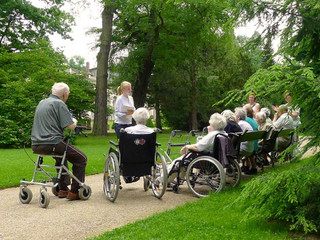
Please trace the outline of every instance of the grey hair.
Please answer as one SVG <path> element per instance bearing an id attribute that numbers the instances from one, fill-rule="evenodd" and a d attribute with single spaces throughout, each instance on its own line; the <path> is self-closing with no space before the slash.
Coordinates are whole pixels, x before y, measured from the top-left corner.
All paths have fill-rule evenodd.
<path id="1" fill-rule="evenodd" d="M 134 110 L 133 117 L 137 124 L 146 124 L 147 121 L 150 117 L 150 115 L 147 109 L 143 107 L 140 108 L 138 108 L 135 112 Z"/>
<path id="2" fill-rule="evenodd" d="M 245 120 L 247 116 L 246 110 L 242 107 L 239 107 L 235 108 L 235 115 L 239 117 L 241 121 L 242 120 Z"/>
<path id="3" fill-rule="evenodd" d="M 259 119 L 262 123 L 266 122 L 267 117 L 265 112 L 261 111 L 257 113 L 255 114 L 257 115 L 255 115 L 257 119 Z"/>
<path id="4" fill-rule="evenodd" d="M 52 94 L 56 95 L 60 97 L 61 96 L 66 92 L 69 93 L 70 91 L 70 89 L 68 85 L 62 82 L 58 83 L 55 83 L 52 87 Z"/>
<path id="5" fill-rule="evenodd" d="M 218 113 L 215 113 L 210 116 L 209 124 L 213 126 L 214 130 L 224 130 L 224 129 L 227 125 L 227 121 L 225 117 Z"/>
<path id="6" fill-rule="evenodd" d="M 231 110 L 227 109 L 225 110 L 220 114 L 225 117 L 227 121 L 236 121 L 236 117 L 235 115 Z"/>
<path id="7" fill-rule="evenodd" d="M 265 113 L 266 114 L 266 118 L 270 117 L 271 112 L 269 111 L 271 110 L 265 107 L 260 109 L 262 110 L 261 111 Z"/>

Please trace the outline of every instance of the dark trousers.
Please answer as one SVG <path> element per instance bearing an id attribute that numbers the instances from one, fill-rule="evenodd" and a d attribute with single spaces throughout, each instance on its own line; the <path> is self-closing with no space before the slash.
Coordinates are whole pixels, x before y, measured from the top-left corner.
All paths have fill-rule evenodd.
<path id="1" fill-rule="evenodd" d="M 121 128 L 125 129 L 126 128 L 132 126 L 132 124 L 121 124 L 115 123 L 114 126 L 116 135 L 119 140 L 120 136 L 120 132 Z"/>
<path id="2" fill-rule="evenodd" d="M 85 154 L 78 149 L 71 145 L 69 145 L 67 149 L 66 156 L 65 166 L 68 167 L 68 160 L 72 165 L 72 172 L 81 182 L 85 182 L 85 169 L 87 162 L 87 158 Z M 53 145 L 32 145 L 33 152 L 37 154 L 52 155 L 52 154 L 59 155 L 63 155 L 66 147 L 66 142 L 60 142 L 59 144 Z M 62 174 L 59 184 L 59 188 L 62 190 L 68 190 L 67 186 L 70 185 L 70 179 L 69 175 Z M 77 181 L 73 179 L 71 186 L 71 192 L 78 193 L 79 185 Z M 62 159 L 60 158 L 55 158 L 56 162 L 56 166 L 60 166 Z"/>

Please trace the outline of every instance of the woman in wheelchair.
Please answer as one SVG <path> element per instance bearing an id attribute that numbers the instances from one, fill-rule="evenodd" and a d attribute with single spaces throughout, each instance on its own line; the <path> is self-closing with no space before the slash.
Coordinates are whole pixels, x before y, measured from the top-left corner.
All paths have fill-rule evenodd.
<path id="1" fill-rule="evenodd" d="M 139 108 L 134 112 L 133 117 L 138 125 L 130 127 L 121 130 L 119 142 L 110 141 L 109 153 L 106 157 L 103 180 L 104 184 L 103 189 L 107 199 L 114 203 L 116 199 L 120 188 L 121 190 L 120 176 L 123 176 L 123 178 L 126 183 L 130 183 L 139 180 L 141 175 L 143 178 L 143 186 L 145 191 L 148 191 L 150 187 L 155 196 L 159 199 L 162 197 L 165 192 L 167 185 L 167 171 L 165 158 L 157 151 L 156 132 L 152 129 L 145 126 L 146 123 L 150 116 L 146 108 Z"/>
<path id="2" fill-rule="evenodd" d="M 226 118 L 222 116 L 222 115 L 218 113 L 215 113 L 211 115 L 209 122 L 208 130 L 208 134 L 195 144 L 186 145 L 180 150 L 181 156 L 173 161 L 168 167 L 167 170 L 169 174 L 168 175 L 168 180 L 169 186 L 167 187 L 172 187 L 171 183 L 177 178 L 178 174 L 177 169 L 179 169 L 178 165 L 186 154 L 190 151 L 189 150 L 197 152 L 212 152 L 213 150 L 215 136 L 218 134 L 222 134 L 226 135 L 227 134 L 224 130 L 227 124 Z M 184 178 L 185 172 L 181 172 L 184 168 L 180 168 L 180 172 L 182 178 L 183 176 Z"/>
<path id="3" fill-rule="evenodd" d="M 154 132 L 154 130 L 146 126 L 147 121 L 150 117 L 150 115 L 147 109 L 142 107 L 143 108 L 138 108 L 133 114 L 132 118 L 136 121 L 137 125 L 125 128 L 124 131 L 130 134 L 150 134 Z M 128 183 L 139 181 L 140 177 L 131 177 L 123 176 L 125 182 Z"/>

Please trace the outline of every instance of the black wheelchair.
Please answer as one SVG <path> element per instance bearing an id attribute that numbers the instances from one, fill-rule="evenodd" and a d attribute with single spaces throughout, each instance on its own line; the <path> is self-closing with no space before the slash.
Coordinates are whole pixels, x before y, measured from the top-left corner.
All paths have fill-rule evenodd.
<path id="1" fill-rule="evenodd" d="M 67 151 L 73 131 L 71 129 L 68 135 L 65 140 L 66 144 L 65 150 L 63 155 L 53 155 L 55 154 L 48 155 L 42 154 L 38 154 L 37 161 L 35 162 L 31 159 L 35 165 L 33 176 L 31 181 L 27 181 L 23 178 L 20 182 L 20 186 L 19 197 L 21 203 L 26 204 L 30 203 L 32 199 L 33 195 L 31 190 L 26 186 L 31 185 L 37 185 L 41 186 L 40 191 L 39 204 L 42 208 L 46 208 L 50 202 L 50 197 L 47 191 L 47 187 L 51 187 L 52 193 L 56 196 L 58 196 L 59 188 L 58 184 L 62 175 L 68 175 L 79 183 L 80 187 L 79 192 L 79 198 L 82 200 L 86 200 L 90 198 L 92 192 L 91 187 L 83 183 L 76 177 L 72 173 L 65 164 L 67 160 L 66 155 Z M 54 165 L 44 164 L 45 161 L 49 163 L 52 158 L 62 158 L 60 165 L 56 166 Z M 82 131 L 86 129 L 85 127 L 77 127 L 74 131 L 75 135 L 79 135 Z"/>
<path id="2" fill-rule="evenodd" d="M 135 177 L 139 177 L 143 176 L 143 187 L 146 192 L 150 187 L 155 195 L 159 200 L 164 194 L 167 186 L 167 175 L 166 162 L 164 158 L 156 149 L 159 145 L 156 141 L 156 132 L 149 134 L 129 134 L 123 131 L 120 134 L 119 143 L 110 140 L 109 152 L 105 162 L 103 181 L 103 189 L 107 199 L 113 202 L 116 200 L 120 187 L 120 175 L 126 178 L 133 176 Z"/>
<path id="3" fill-rule="evenodd" d="M 175 193 L 179 193 L 179 185 L 182 185 L 185 180 L 189 188 L 197 197 L 207 197 L 212 192 L 219 192 L 223 189 L 225 185 L 232 186 L 237 186 L 241 179 L 241 170 L 237 160 L 231 139 L 227 135 L 221 134 L 217 134 L 215 137 L 213 151 L 211 152 L 197 152 L 191 151 L 182 158 L 182 160 L 177 160 L 169 174 L 178 174 L 172 184 L 173 184 L 172 188 Z"/>

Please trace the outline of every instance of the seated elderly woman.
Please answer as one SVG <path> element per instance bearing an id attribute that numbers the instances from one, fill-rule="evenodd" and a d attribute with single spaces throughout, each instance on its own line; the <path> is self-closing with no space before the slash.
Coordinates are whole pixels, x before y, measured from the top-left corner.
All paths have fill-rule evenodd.
<path id="1" fill-rule="evenodd" d="M 266 116 L 266 123 L 271 123 L 273 126 L 273 122 L 271 118 L 270 119 L 271 112 L 269 108 L 263 107 L 265 108 L 261 108 L 261 112 L 264 112 Z"/>
<path id="2" fill-rule="evenodd" d="M 228 133 L 231 133 L 242 132 L 242 130 L 241 128 L 236 121 L 236 116 L 231 110 L 227 109 L 222 112 L 221 115 L 225 117 L 227 121 L 227 125 L 224 130 Z"/>
<path id="3" fill-rule="evenodd" d="M 201 139 L 200 141 L 195 144 L 186 145 L 180 150 L 181 156 L 173 161 L 168 167 L 168 171 L 169 175 L 168 179 L 168 183 L 170 183 L 176 178 L 178 174 L 177 173 L 178 166 L 177 165 L 182 159 L 184 155 L 188 153 L 189 150 L 196 151 L 196 152 L 209 151 L 213 151 L 214 141 L 215 137 L 218 133 L 225 134 L 224 128 L 226 127 L 227 123 L 226 118 L 222 116 L 222 115 L 218 113 L 215 113 L 211 115 L 209 122 L 210 126 L 208 128 L 208 134 Z M 185 172 L 181 172 L 181 177 L 184 177 Z M 183 168 L 180 169 L 183 170 Z"/>
<path id="4" fill-rule="evenodd" d="M 146 126 L 147 121 L 150 117 L 149 113 L 147 109 L 142 107 L 143 108 L 139 108 L 133 112 L 133 119 L 136 121 L 137 125 L 128 127 L 123 130 L 129 134 L 150 134 L 154 132 L 154 130 Z M 126 183 L 130 183 L 138 181 L 140 178 L 141 177 L 131 176 L 123 176 L 123 178 Z"/>
<path id="5" fill-rule="evenodd" d="M 146 124 L 148 120 L 150 117 L 150 115 L 147 109 L 142 107 L 140 108 L 138 108 L 133 114 L 133 119 L 136 121 L 137 125 L 125 128 L 125 131 L 130 134 L 149 134 L 154 132 L 154 130 L 146 126 Z"/>
<path id="6" fill-rule="evenodd" d="M 252 141 L 247 141 L 245 142 L 241 142 L 240 147 L 240 156 L 245 157 L 244 165 L 242 167 L 242 171 L 246 174 L 250 175 L 251 174 L 255 174 L 257 173 L 256 162 L 254 158 L 252 156 L 254 149 L 254 142 Z M 235 107 L 235 113 L 237 120 L 237 121 L 243 132 L 248 131 L 253 131 L 253 129 L 251 125 L 246 121 L 247 115 L 247 113 L 245 109 L 241 107 L 237 107 L 236 109 Z"/>
<path id="7" fill-rule="evenodd" d="M 274 115 L 273 124 L 276 129 L 292 129 L 294 128 L 294 124 L 293 120 L 291 116 L 288 112 L 288 106 L 284 105 L 280 105 L 277 110 L 277 111 Z M 278 140 L 278 146 L 280 150 L 281 150 L 285 149 L 289 142 L 290 141 L 289 138 L 285 137 L 279 137 Z"/>
<path id="8" fill-rule="evenodd" d="M 267 136 L 267 140 L 268 138 L 269 139 L 271 132 L 270 130 L 275 129 L 271 121 L 271 123 L 266 121 L 267 119 L 267 115 L 266 117 L 265 111 L 264 113 L 262 109 L 261 111 L 256 114 L 256 120 L 259 126 L 259 131 L 269 131 L 269 136 Z M 267 166 L 269 165 L 269 163 L 267 159 L 267 155 L 266 153 L 262 153 L 262 157 L 264 158 L 264 165 Z M 259 149 L 261 149 L 263 145 L 262 144 L 264 140 L 261 139 L 259 142 Z M 268 149 L 268 140 L 265 142 L 265 146 L 264 148 L 265 150 Z"/>
<path id="9" fill-rule="evenodd" d="M 272 122 L 267 122 L 267 117 L 265 113 L 265 112 L 262 111 L 262 110 L 256 114 L 256 120 L 258 124 L 259 127 L 258 128 L 259 131 L 270 131 L 268 130 L 273 129 L 273 125 Z"/>

